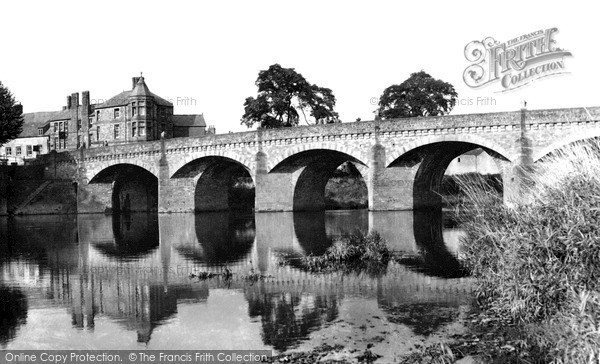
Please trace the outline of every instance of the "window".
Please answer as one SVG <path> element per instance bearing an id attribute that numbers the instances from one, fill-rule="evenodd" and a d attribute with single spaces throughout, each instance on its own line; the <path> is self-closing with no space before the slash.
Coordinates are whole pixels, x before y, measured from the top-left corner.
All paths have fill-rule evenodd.
<path id="1" fill-rule="evenodd" d="M 153 131 L 152 124 L 150 123 L 148 123 L 147 128 L 147 133 L 152 139 L 153 137 Z"/>
<path id="2" fill-rule="evenodd" d="M 137 134 L 136 135 L 137 130 L 136 123 L 134 122 L 132 122 L 132 136 L 136 136 Z"/>
<path id="3" fill-rule="evenodd" d="M 119 139 L 120 135 L 120 125 L 116 124 L 114 126 L 114 139 Z"/>
<path id="4" fill-rule="evenodd" d="M 59 145 L 59 141 L 58 137 L 55 137 L 54 140 L 54 148 L 57 149 L 58 149 Z"/>
<path id="5" fill-rule="evenodd" d="M 96 120 L 98 121 L 100 118 L 100 110 L 96 110 Z"/>
<path id="6" fill-rule="evenodd" d="M 43 135 L 43 130 L 44 129 L 40 128 L 38 130 L 38 135 Z"/>
<path id="7" fill-rule="evenodd" d="M 12 155 L 12 147 L 7 147 L 5 148 L 6 150 L 6 155 Z"/>
<path id="8" fill-rule="evenodd" d="M 77 130 L 80 130 L 82 127 L 82 120 L 78 119 L 77 122 Z"/>
<path id="9" fill-rule="evenodd" d="M 78 149 L 81 145 L 81 136 L 79 135 L 77 135 L 77 147 Z"/>
<path id="10" fill-rule="evenodd" d="M 93 139 L 93 133 L 89 133 L 88 137 L 89 137 L 88 141 L 91 146 Z"/>
<path id="11" fill-rule="evenodd" d="M 141 116 L 145 116 L 146 114 L 146 112 L 145 101 L 139 101 L 139 105 L 138 103 L 139 109 L 139 115 Z"/>
<path id="12" fill-rule="evenodd" d="M 114 111 L 114 119 L 118 119 L 120 116 L 120 110 L 119 108 L 115 108 Z"/>
<path id="13" fill-rule="evenodd" d="M 100 126 L 97 126 L 96 129 L 96 141 L 99 141 L 99 134 Z"/>
<path id="14" fill-rule="evenodd" d="M 459 156 L 458 161 L 459 164 L 461 161 Z"/>
<path id="15" fill-rule="evenodd" d="M 138 126 L 139 134 L 141 136 L 145 135 L 145 123 L 141 122 L 140 122 Z"/>
<path id="16" fill-rule="evenodd" d="M 16 149 L 16 155 L 18 156 L 22 154 L 21 147 L 22 146 L 17 146 Z"/>
<path id="17" fill-rule="evenodd" d="M 33 152 L 32 145 L 27 145 L 26 148 L 26 152 L 27 156 L 29 156 L 33 154 Z"/>
<path id="18" fill-rule="evenodd" d="M 137 111 L 136 102 L 132 102 L 132 117 L 135 117 L 137 115 Z"/>
<path id="19" fill-rule="evenodd" d="M 58 128 L 58 124 L 60 123 L 56 122 L 54 123 L 53 124 L 54 132 L 56 133 Z"/>
<path id="20" fill-rule="evenodd" d="M 93 117 L 89 117 L 88 120 L 88 128 L 91 128 L 93 123 Z"/>

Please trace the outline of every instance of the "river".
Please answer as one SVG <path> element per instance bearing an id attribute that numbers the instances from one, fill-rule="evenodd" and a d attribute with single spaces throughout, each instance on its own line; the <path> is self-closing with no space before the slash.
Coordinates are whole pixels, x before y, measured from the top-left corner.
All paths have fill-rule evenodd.
<path id="1" fill-rule="evenodd" d="M 322 344 L 343 345 L 346 353 L 359 352 L 372 345 L 374 352 L 390 360 L 422 344 L 461 330 L 459 320 L 467 311 L 470 300 L 470 281 L 464 278 L 458 262 L 460 230 L 450 224 L 441 212 L 373 212 L 354 210 L 308 213 L 241 213 L 165 214 L 31 216 L 0 219 L 0 311 L 0 349 L 271 349 L 275 353 L 311 349 Z M 373 277 L 365 273 L 349 275 L 308 273 L 293 265 L 281 264 L 280 258 L 322 254 L 341 233 L 357 230 L 379 231 L 394 251 L 401 253 L 404 259 L 390 263 L 385 274 Z M 190 275 L 201 272 L 219 274 L 211 279 L 201 280 Z M 244 279 L 251 273 L 261 273 L 265 278 L 256 282 Z M 220 275 L 231 271 L 231 278 Z"/>

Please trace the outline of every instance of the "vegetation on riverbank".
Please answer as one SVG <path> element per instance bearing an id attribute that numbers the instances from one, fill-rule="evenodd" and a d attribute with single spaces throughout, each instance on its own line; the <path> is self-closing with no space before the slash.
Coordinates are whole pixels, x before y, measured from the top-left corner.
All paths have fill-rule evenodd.
<path id="1" fill-rule="evenodd" d="M 466 182 L 470 183 L 470 182 L 475 181 L 480 184 L 485 185 L 487 189 L 497 195 L 501 195 L 503 191 L 502 178 L 500 174 L 487 174 L 483 175 L 478 173 L 466 173 L 468 174 L 452 175 L 444 175 L 440 189 L 438 193 L 443 196 L 443 207 L 453 207 L 460 206 L 464 207 L 468 206 L 471 200 L 467 194 L 467 190 L 461 187 Z"/>
<path id="2" fill-rule="evenodd" d="M 509 327 L 520 345 L 510 346 L 519 355 L 513 355 L 510 361 L 503 357 L 503 362 L 558 363 L 598 363 L 600 359 L 600 243 L 600 166 L 599 143 L 575 145 L 547 158 L 529 177 L 531 182 L 524 193 L 526 202 L 505 208 L 501 196 L 484 180 L 474 181 L 472 177 L 461 184 L 472 213 L 461 221 L 466 233 L 462 246 L 465 262 L 476 281 L 476 298 L 483 311 L 483 320 L 502 323 L 494 332 L 500 337 L 505 336 Z"/>
<path id="3" fill-rule="evenodd" d="M 387 245 L 387 242 L 382 238 L 378 232 L 372 232 L 367 235 L 358 230 L 353 233 L 347 233 L 336 239 L 332 245 L 326 250 L 324 254 L 316 256 L 312 255 L 300 257 L 280 257 L 280 265 L 295 265 L 304 270 L 315 273 L 328 273 L 332 272 L 353 273 L 365 272 L 372 275 L 380 275 L 385 273 L 392 254 Z"/>

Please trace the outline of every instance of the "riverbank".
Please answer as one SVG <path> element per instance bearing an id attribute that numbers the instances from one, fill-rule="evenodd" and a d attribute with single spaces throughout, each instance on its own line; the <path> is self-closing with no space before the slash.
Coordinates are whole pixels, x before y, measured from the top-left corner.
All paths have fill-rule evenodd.
<path id="1" fill-rule="evenodd" d="M 459 337 L 458 344 L 449 343 L 449 353 L 462 355 L 466 353 L 478 357 L 482 363 L 600 363 L 600 253 L 598 224 L 600 216 L 600 143 L 592 142 L 588 144 L 573 145 L 546 159 L 525 175 L 520 201 L 510 208 L 502 204 L 503 199 L 487 181 L 481 180 L 461 185 L 472 213 L 463 217 L 461 224 L 466 233 L 461 248 L 465 264 L 473 276 L 478 313 L 469 325 L 470 334 L 477 340 L 474 350 L 460 350 L 463 346 L 468 349 L 468 340 Z"/>

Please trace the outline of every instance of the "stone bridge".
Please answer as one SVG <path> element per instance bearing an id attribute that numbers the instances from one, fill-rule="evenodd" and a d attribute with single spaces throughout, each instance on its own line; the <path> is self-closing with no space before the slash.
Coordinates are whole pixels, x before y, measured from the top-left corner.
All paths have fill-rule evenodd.
<path id="1" fill-rule="evenodd" d="M 571 143 L 600 136 L 600 107 L 566 109 L 526 110 L 511 112 L 444 116 L 306 126 L 215 135 L 193 138 L 181 138 L 116 146 L 110 146 L 57 154 L 42 159 L 49 178 L 73 178 L 77 183 L 78 212 L 85 213 L 116 211 L 124 209 L 169 212 L 228 210 L 231 179 L 238 177 L 250 177 L 255 185 L 255 211 L 291 211 L 324 209 L 324 188 L 334 170 L 344 162 L 352 162 L 362 175 L 368 190 L 368 202 L 370 210 L 400 210 L 439 206 L 442 198 L 437 193 L 447 166 L 456 157 L 475 148 L 483 148 L 497 163 L 504 181 L 505 199 L 518 198 L 520 185 L 519 167 L 539 160 L 553 151 Z"/>

